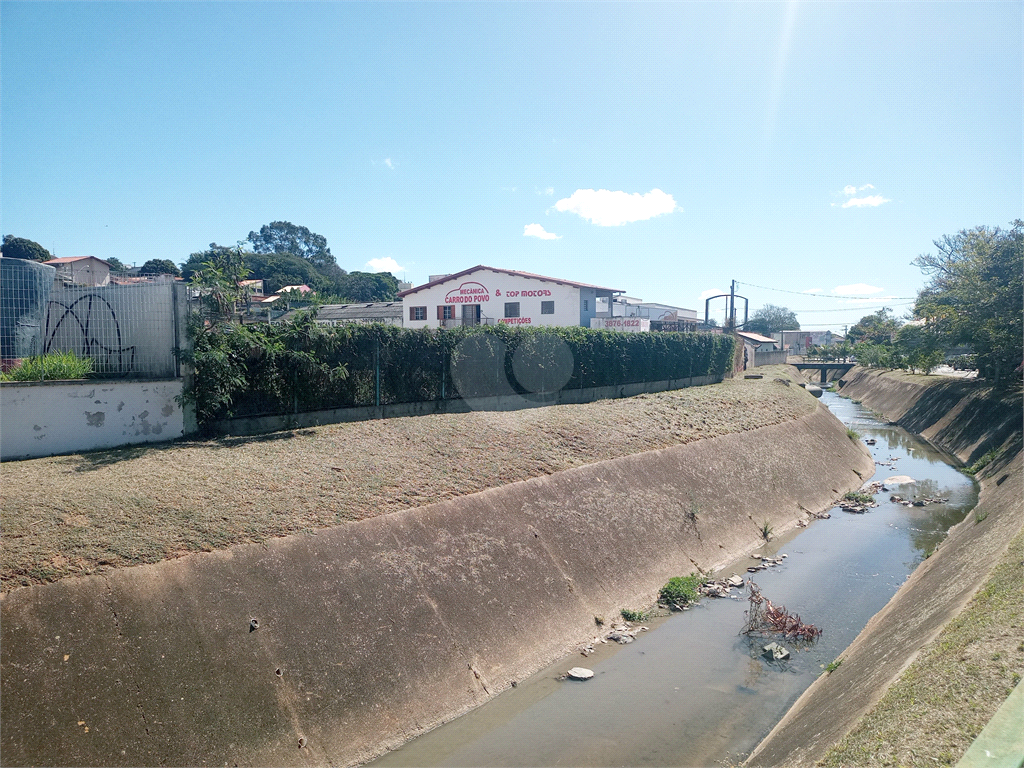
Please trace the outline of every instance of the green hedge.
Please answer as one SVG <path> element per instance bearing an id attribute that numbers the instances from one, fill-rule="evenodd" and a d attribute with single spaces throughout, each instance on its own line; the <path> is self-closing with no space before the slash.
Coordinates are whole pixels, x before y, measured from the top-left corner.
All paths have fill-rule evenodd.
<path id="1" fill-rule="evenodd" d="M 209 325 L 196 318 L 189 327 L 193 350 L 182 357 L 195 368 L 194 383 L 184 395 L 195 404 L 200 425 L 238 416 L 281 414 L 336 408 L 518 393 L 524 394 L 711 375 L 720 377 L 730 369 L 734 339 L 724 334 L 658 333 L 627 334 L 581 328 L 516 328 L 503 325 L 468 327 L 445 330 L 414 330 L 382 325 L 317 326 L 313 313 L 283 325 Z"/>

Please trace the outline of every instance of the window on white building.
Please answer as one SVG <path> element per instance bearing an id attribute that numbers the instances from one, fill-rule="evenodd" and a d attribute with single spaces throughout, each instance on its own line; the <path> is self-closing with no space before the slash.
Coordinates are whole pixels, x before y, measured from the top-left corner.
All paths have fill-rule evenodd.
<path id="1" fill-rule="evenodd" d="M 554 314 L 554 301 L 541 301 L 541 314 Z"/>
<path id="2" fill-rule="evenodd" d="M 520 317 L 520 302 L 506 302 L 504 306 L 504 314 L 505 318 L 516 318 Z"/>
<path id="3" fill-rule="evenodd" d="M 585 312 L 589 311 L 589 300 L 587 299 L 583 299 L 583 311 Z"/>
<path id="4" fill-rule="evenodd" d="M 410 320 L 415 321 L 419 321 L 426 320 L 426 306 L 420 306 L 418 307 L 410 307 Z"/>

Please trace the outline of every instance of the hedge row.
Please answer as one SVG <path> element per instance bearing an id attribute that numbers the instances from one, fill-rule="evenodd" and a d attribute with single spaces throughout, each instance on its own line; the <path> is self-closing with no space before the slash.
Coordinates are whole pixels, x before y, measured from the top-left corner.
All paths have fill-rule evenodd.
<path id="1" fill-rule="evenodd" d="M 516 328 L 503 325 L 468 327 L 445 330 L 411 330 L 382 325 L 318 326 L 312 313 L 284 325 L 205 325 L 197 319 L 190 328 L 192 350 L 183 357 L 195 367 L 194 383 L 185 395 L 194 402 L 200 424 L 233 417 L 291 413 L 335 408 L 507 394 L 546 393 L 565 388 L 585 388 L 699 376 L 720 376 L 730 370 L 734 339 L 724 334 L 667 333 L 619 333 L 581 328 Z"/>

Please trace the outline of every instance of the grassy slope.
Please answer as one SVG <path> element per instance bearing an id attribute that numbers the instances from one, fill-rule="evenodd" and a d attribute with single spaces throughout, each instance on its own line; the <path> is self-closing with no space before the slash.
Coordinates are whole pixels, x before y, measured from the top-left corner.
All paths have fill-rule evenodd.
<path id="1" fill-rule="evenodd" d="M 335 425 L 255 437 L 176 443 L 1 464 L 0 584 L 3 590 L 149 562 L 334 525 L 431 503 L 605 459 L 775 424 L 814 412 L 816 401 L 801 388 L 776 384 L 775 377 L 796 380 L 794 369 L 781 366 L 762 369 L 764 380 L 733 379 L 717 385 L 619 400 L 517 411 L 425 416 Z"/>
<path id="2" fill-rule="evenodd" d="M 952 620 L 849 734 L 826 754 L 819 766 L 906 766 L 955 764 L 1022 677 L 1024 663 L 1024 533 L 1018 534 L 988 580 L 961 614 Z"/>

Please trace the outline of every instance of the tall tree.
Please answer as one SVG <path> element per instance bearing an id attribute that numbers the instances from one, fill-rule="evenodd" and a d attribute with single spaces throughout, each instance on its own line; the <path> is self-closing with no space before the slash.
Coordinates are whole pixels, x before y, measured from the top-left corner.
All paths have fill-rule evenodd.
<path id="1" fill-rule="evenodd" d="M 4 258 L 13 258 L 43 262 L 47 261 L 53 258 L 49 251 L 39 244 L 30 240 L 9 235 L 4 235 L 0 252 Z"/>
<path id="2" fill-rule="evenodd" d="M 800 326 L 795 313 L 787 308 L 768 304 L 755 311 L 744 326 L 743 330 L 766 335 L 787 330 L 799 330 Z"/>
<path id="3" fill-rule="evenodd" d="M 319 269 L 329 269 L 332 265 L 337 267 L 335 258 L 331 253 L 324 236 L 314 233 L 304 226 L 298 226 L 286 221 L 276 221 L 262 227 L 257 231 L 249 232 L 248 241 L 253 245 L 253 251 L 258 254 L 289 253 L 307 260 Z"/>
<path id="4" fill-rule="evenodd" d="M 919 295 L 914 310 L 915 317 L 926 320 L 928 329 L 939 336 L 944 348 L 963 344 L 970 345 L 976 355 L 979 368 L 998 381 L 1019 367 L 1024 357 L 1024 221 L 1017 219 L 1008 230 L 981 226 L 933 241 L 938 251 L 934 254 L 922 254 L 913 263 L 932 279 Z"/>

